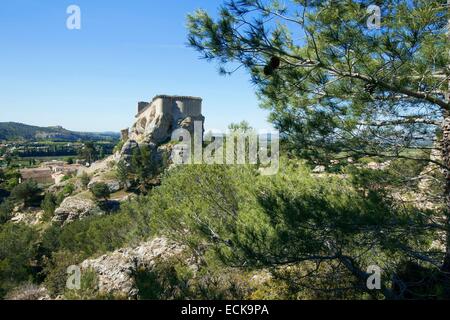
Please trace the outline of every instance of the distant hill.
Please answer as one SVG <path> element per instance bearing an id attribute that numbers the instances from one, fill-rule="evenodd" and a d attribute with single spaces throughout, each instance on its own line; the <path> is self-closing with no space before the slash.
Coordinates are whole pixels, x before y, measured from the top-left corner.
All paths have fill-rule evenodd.
<path id="1" fill-rule="evenodd" d="M 93 141 L 113 141 L 120 138 L 120 134 L 111 132 L 100 133 L 82 132 L 76 132 L 65 129 L 59 126 L 53 127 L 41 127 L 12 122 L 0 122 L 0 141 L 44 141 L 42 140 L 72 142 L 83 140 L 84 141 L 88 140 Z"/>

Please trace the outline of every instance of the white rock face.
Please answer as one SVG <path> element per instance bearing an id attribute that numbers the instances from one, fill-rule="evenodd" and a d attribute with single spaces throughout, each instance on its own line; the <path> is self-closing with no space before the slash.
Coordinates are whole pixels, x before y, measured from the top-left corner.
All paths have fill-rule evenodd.
<path id="1" fill-rule="evenodd" d="M 66 198 L 61 204 L 60 207 L 55 210 L 55 215 L 53 221 L 61 224 L 65 224 L 91 216 L 96 215 L 102 215 L 103 213 L 93 200 L 77 196 L 75 196 Z"/>
<path id="2" fill-rule="evenodd" d="M 81 265 L 82 270 L 93 270 L 97 273 L 99 291 L 106 293 L 121 294 L 130 298 L 138 296 L 138 292 L 135 287 L 134 282 L 131 276 L 131 271 L 136 267 L 145 267 L 148 271 L 154 266 L 156 258 L 167 258 L 180 253 L 183 251 L 183 247 L 173 243 L 164 238 L 156 238 L 151 241 L 146 242 L 135 248 L 125 248 L 117 250 L 112 253 L 104 255 L 96 259 L 85 260 Z"/>
<path id="3" fill-rule="evenodd" d="M 320 166 L 316 166 L 312 171 L 314 173 L 324 173 L 326 171 L 326 167 L 322 165 L 318 165 Z"/>
<path id="4" fill-rule="evenodd" d="M 382 163 L 372 162 L 368 163 L 367 166 L 368 169 L 377 170 L 385 170 L 390 166 L 391 162 L 392 161 L 386 161 Z"/>

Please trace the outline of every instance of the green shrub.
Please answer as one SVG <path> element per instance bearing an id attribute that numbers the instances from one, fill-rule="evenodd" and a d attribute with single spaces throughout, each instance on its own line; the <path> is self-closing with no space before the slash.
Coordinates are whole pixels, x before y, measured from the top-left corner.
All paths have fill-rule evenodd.
<path id="1" fill-rule="evenodd" d="M 280 166 L 280 172 L 273 176 L 260 176 L 252 167 L 219 165 L 215 166 L 201 165 L 180 166 L 171 170 L 164 176 L 161 186 L 153 190 L 149 198 L 152 226 L 158 232 L 191 248 L 193 253 L 201 252 L 212 256 L 225 266 L 242 266 L 256 270 L 296 265 L 303 268 L 309 263 L 320 261 L 324 268 L 311 271 L 309 276 L 310 284 L 318 283 L 318 290 L 333 290 L 336 298 L 340 297 L 339 290 L 325 285 L 326 281 L 317 281 L 313 279 L 326 279 L 338 274 L 343 278 L 334 285 L 354 288 L 345 292 L 345 296 L 352 297 L 370 294 L 372 298 L 379 297 L 379 292 L 364 292 L 365 277 L 358 278 L 346 262 L 350 260 L 353 266 L 361 266 L 363 271 L 369 264 L 390 265 L 394 271 L 397 260 L 408 255 L 403 250 L 405 244 L 420 253 L 431 245 L 430 230 L 423 228 L 411 230 L 411 226 L 423 225 L 423 216 L 429 214 L 410 207 L 397 208 L 374 187 L 369 193 L 363 192 L 344 176 L 314 176 L 301 162 L 289 161 Z M 294 289 L 308 284 L 299 277 L 296 286 L 289 284 L 289 279 L 283 280 Z M 415 236 L 413 240 L 407 237 L 412 231 Z"/>
<path id="2" fill-rule="evenodd" d="M 37 234 L 35 230 L 23 224 L 17 224 L 7 223 L 0 226 L 0 298 L 4 296 L 8 291 L 23 282 L 27 282 L 33 278 L 33 274 L 31 266 L 32 260 L 36 252 L 36 246 Z"/>
<path id="3" fill-rule="evenodd" d="M 204 264 L 194 272 L 193 270 L 187 263 L 190 257 L 186 255 L 182 254 L 168 258 L 160 258 L 155 261 L 154 267 L 147 269 L 140 267 L 133 269 L 131 274 L 138 290 L 139 299 L 144 300 L 230 300 L 237 299 L 242 300 L 247 298 L 254 289 L 250 283 L 249 278 L 251 277 L 247 273 L 233 269 L 221 267 L 217 268 Z"/>
<path id="4" fill-rule="evenodd" d="M 73 222 L 61 228 L 55 226 L 46 230 L 43 235 L 44 240 L 42 245 L 43 251 L 48 252 L 64 250 L 79 254 L 85 258 L 97 254 L 108 252 L 129 244 L 136 244 L 148 238 L 151 234 L 149 223 L 146 210 L 142 206 L 137 203 L 133 203 L 124 206 L 120 212 L 113 215 L 92 217 Z M 147 205 L 145 201 L 143 203 Z"/>
<path id="5" fill-rule="evenodd" d="M 66 198 L 72 195 L 76 188 L 72 183 L 68 183 L 70 184 L 65 185 L 63 189 L 56 195 L 56 205 L 59 206 L 64 200 Z"/>
<path id="6" fill-rule="evenodd" d="M 75 191 L 76 187 L 75 188 L 74 184 L 70 183 L 66 185 L 65 185 L 62 191 L 63 192 L 65 196 L 70 196 Z"/>
<path id="7" fill-rule="evenodd" d="M 15 186 L 11 192 L 11 198 L 17 201 L 22 201 L 26 207 L 32 206 L 32 205 L 36 204 L 36 201 L 41 191 L 36 182 L 32 181 L 26 181 L 16 186 Z"/>
<path id="8" fill-rule="evenodd" d="M 47 260 L 44 267 L 44 272 L 46 275 L 44 283 L 45 286 L 53 298 L 54 297 L 65 293 L 68 276 L 67 270 L 69 266 L 78 264 L 83 261 L 81 256 L 75 252 L 65 251 L 59 251 L 52 255 L 51 259 Z"/>
<path id="9" fill-rule="evenodd" d="M 8 168 L 3 171 L 3 176 L 1 180 L 0 181 L 0 188 L 4 189 L 5 190 L 11 192 L 15 186 L 16 187 L 19 183 L 20 174 L 17 169 Z"/>
<path id="10" fill-rule="evenodd" d="M 54 214 L 55 210 L 57 206 L 57 198 L 53 193 L 47 192 L 49 193 L 46 193 L 43 200 L 41 204 L 41 209 L 44 210 L 44 217 L 43 217 L 45 221 L 50 221 Z"/>
<path id="11" fill-rule="evenodd" d="M 102 199 L 106 201 L 110 196 L 111 193 L 109 187 L 104 183 L 100 182 L 95 184 L 94 184 L 91 189 L 92 194 L 96 197 L 97 201 L 98 200 Z"/>
<path id="12" fill-rule="evenodd" d="M 0 204 L 0 224 L 3 224 L 9 221 L 12 217 L 12 212 L 14 208 L 14 204 L 13 203 L 10 199 L 7 199 L 1 203 Z"/>
<path id="13" fill-rule="evenodd" d="M 87 187 L 91 180 L 90 176 L 85 172 L 84 171 L 80 178 L 80 180 L 81 184 L 84 189 L 87 189 Z"/>

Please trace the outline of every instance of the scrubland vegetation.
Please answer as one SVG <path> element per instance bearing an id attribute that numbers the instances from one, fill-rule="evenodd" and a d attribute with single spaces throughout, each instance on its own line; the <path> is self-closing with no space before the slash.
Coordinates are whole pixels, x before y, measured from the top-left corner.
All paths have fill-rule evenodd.
<path id="1" fill-rule="evenodd" d="M 73 222 L 63 227 L 55 225 L 44 228 L 34 228 L 18 224 L 5 223 L 1 226 L 0 235 L 2 240 L 1 273 L 2 295 L 23 282 L 44 283 L 54 296 L 70 294 L 65 287 L 67 267 L 125 246 L 136 245 L 145 240 L 157 236 L 166 236 L 188 247 L 183 256 L 162 262 L 153 271 L 135 270 L 134 274 L 141 298 L 162 299 L 203 299 L 216 298 L 239 299 L 388 298 L 400 293 L 394 285 L 400 281 L 411 285 L 406 291 L 408 296 L 418 298 L 442 298 L 443 283 L 433 265 L 414 258 L 427 252 L 432 260 L 434 252 L 429 251 L 431 243 L 436 240 L 434 233 L 424 222 L 424 218 L 436 212 L 393 200 L 390 196 L 392 186 L 398 186 L 400 176 L 417 175 L 420 168 L 400 162 L 393 164 L 390 170 L 372 172 L 349 165 L 337 173 L 313 174 L 305 161 L 283 158 L 280 172 L 274 176 L 261 176 L 253 166 L 200 165 L 180 166 L 166 172 L 162 178 L 162 184 L 145 195 L 124 204 L 119 213 Z M 383 290 L 370 292 L 364 285 L 366 267 L 374 264 L 383 266 Z M 78 298 L 100 298 L 94 287 L 78 293 Z M 186 264 L 187 257 L 195 257 L 199 262 L 199 270 L 193 273 Z M 251 282 L 252 276 L 270 274 L 270 280 L 263 285 Z M 425 277 L 431 281 L 427 288 L 413 285 L 417 277 Z"/>

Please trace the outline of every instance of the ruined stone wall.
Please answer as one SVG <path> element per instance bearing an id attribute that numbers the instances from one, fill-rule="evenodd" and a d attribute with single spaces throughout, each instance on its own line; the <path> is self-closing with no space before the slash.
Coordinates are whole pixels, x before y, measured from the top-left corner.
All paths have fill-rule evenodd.
<path id="1" fill-rule="evenodd" d="M 138 102 L 138 112 L 137 117 L 138 117 L 149 109 L 154 108 L 156 113 L 169 113 L 175 116 L 178 114 L 181 117 L 197 117 L 201 116 L 202 108 L 202 99 L 197 97 L 181 96 L 176 96 L 160 95 L 153 98 L 153 99 L 150 103 L 144 102 Z"/>
<path id="2" fill-rule="evenodd" d="M 138 102 L 138 115 L 142 113 L 147 108 L 152 104 L 148 102 Z"/>
<path id="3" fill-rule="evenodd" d="M 129 132 L 128 141 L 124 146 L 122 153 L 129 153 L 132 145 L 145 143 L 145 144 L 158 146 L 170 140 L 173 131 L 180 128 L 193 132 L 194 122 L 199 121 L 204 122 L 204 118 L 202 115 L 202 99 L 197 97 L 181 96 L 158 95 L 152 99 L 150 103 L 140 102 L 138 105 L 138 113 L 136 116 L 136 120 Z"/>

